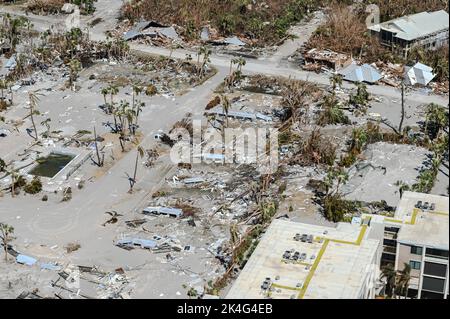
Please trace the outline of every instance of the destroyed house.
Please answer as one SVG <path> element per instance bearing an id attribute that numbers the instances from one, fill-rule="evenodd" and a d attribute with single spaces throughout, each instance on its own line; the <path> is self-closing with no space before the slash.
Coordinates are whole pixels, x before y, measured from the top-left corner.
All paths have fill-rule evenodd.
<path id="1" fill-rule="evenodd" d="M 125 238 L 119 241 L 115 244 L 119 247 L 133 249 L 131 248 L 139 247 L 145 249 L 152 249 L 156 247 L 157 247 L 157 245 L 156 241 L 144 239 L 134 238 Z"/>
<path id="2" fill-rule="evenodd" d="M 183 180 L 183 183 L 186 185 L 190 185 L 204 183 L 205 181 L 205 179 L 201 177 L 190 177 L 192 178 L 187 178 Z"/>
<path id="3" fill-rule="evenodd" d="M 222 109 L 217 108 L 219 109 L 216 109 L 205 112 L 206 115 L 213 115 L 217 116 L 228 117 L 240 120 L 248 120 L 253 121 L 259 119 L 257 120 L 262 120 L 268 122 L 272 121 L 271 117 L 261 113 L 254 113 L 238 111 L 228 110 L 230 111 L 226 112 Z"/>
<path id="4" fill-rule="evenodd" d="M 177 218 L 182 216 L 183 215 L 183 211 L 181 209 L 165 207 L 148 207 L 143 210 L 144 215 L 145 214 L 162 215 L 164 215 Z"/>
<path id="5" fill-rule="evenodd" d="M 431 12 L 423 12 L 416 14 L 402 17 L 371 26 L 368 28 L 372 34 L 378 36 L 382 45 L 389 47 L 394 51 L 401 53 L 406 57 L 413 47 L 419 47 L 432 50 L 443 46 L 448 45 L 449 33 L 449 15 L 445 10 Z"/>
<path id="6" fill-rule="evenodd" d="M 338 71 L 348 66 L 352 63 L 352 58 L 344 54 L 335 52 L 330 50 L 319 50 L 314 48 L 304 53 L 303 57 L 305 65 L 305 68 L 310 69 L 311 66 L 324 67 L 330 69 L 334 71 Z"/>

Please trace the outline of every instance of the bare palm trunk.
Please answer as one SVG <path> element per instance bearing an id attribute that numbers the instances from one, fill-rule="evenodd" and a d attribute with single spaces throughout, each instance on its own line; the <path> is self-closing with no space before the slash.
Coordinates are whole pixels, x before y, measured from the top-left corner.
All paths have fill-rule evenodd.
<path id="1" fill-rule="evenodd" d="M 139 157 L 139 153 L 138 151 L 136 155 L 135 164 L 133 178 L 133 187 L 136 182 L 137 175 L 138 163 Z"/>
<path id="2" fill-rule="evenodd" d="M 30 105 L 30 117 L 32 122 L 35 138 L 34 136 L 35 140 L 38 140 L 38 135 L 34 119 L 34 110 L 33 106 Z"/>
<path id="3" fill-rule="evenodd" d="M 401 120 L 399 125 L 399 129 L 398 130 L 400 135 L 403 135 L 403 129 L 402 131 L 405 115 L 405 89 L 404 84 L 402 81 L 401 90 L 402 90 L 401 93 Z"/>
<path id="4" fill-rule="evenodd" d="M 94 139 L 95 147 L 96 151 L 97 161 L 98 166 L 102 167 L 104 162 L 100 155 L 98 147 L 97 138 L 96 129 L 94 125 Z"/>
<path id="5" fill-rule="evenodd" d="M 15 197 L 15 175 L 13 171 L 12 174 L 12 183 L 11 185 L 12 197 Z"/>

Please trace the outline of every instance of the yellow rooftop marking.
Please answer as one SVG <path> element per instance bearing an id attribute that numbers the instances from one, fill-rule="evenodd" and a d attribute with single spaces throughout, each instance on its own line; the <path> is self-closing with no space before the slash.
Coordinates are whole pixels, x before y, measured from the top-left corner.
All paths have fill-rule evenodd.
<path id="1" fill-rule="evenodd" d="M 328 238 L 327 240 L 326 238 L 322 246 L 314 263 L 311 268 L 303 285 L 298 296 L 298 300 L 303 298 L 305 294 L 309 284 L 320 262 L 322 257 L 325 252 L 329 242 Z"/>

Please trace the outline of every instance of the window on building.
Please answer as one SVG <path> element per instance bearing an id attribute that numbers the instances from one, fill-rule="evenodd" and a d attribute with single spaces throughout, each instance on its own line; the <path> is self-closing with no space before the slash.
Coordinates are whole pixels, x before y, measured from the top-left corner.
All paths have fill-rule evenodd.
<path id="1" fill-rule="evenodd" d="M 429 262 L 425 262 L 424 273 L 424 274 L 429 275 L 440 277 L 446 277 L 447 270 L 447 266 L 443 264 L 433 263 Z"/>
<path id="2" fill-rule="evenodd" d="M 411 260 L 410 263 L 410 265 L 411 269 L 418 270 L 420 270 L 421 266 L 421 262 L 417 261 L 415 261 Z"/>
<path id="3" fill-rule="evenodd" d="M 434 278 L 432 277 L 424 276 L 423 278 L 422 289 L 425 290 L 435 292 L 443 293 L 444 291 L 445 283 L 445 279 Z"/>
<path id="4" fill-rule="evenodd" d="M 423 248 L 421 247 L 415 246 L 411 246 L 411 248 L 410 253 L 413 254 L 418 255 L 422 255 L 423 251 Z"/>
<path id="5" fill-rule="evenodd" d="M 397 242 L 396 240 L 388 239 L 384 239 L 383 244 L 386 246 L 395 247 L 397 246 Z"/>
<path id="6" fill-rule="evenodd" d="M 444 299 L 444 295 L 442 294 L 425 291 L 422 291 L 421 294 L 421 299 Z"/>
<path id="7" fill-rule="evenodd" d="M 443 259 L 448 259 L 449 255 L 449 251 L 448 250 L 444 250 L 429 248 L 427 248 L 426 251 L 426 255 L 427 257 L 431 257 Z"/>

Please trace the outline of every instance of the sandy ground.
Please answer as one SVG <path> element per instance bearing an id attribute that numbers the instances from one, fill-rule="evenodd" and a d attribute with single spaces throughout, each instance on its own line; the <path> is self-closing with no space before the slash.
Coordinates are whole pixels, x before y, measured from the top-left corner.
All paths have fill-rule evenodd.
<path id="1" fill-rule="evenodd" d="M 390 206 L 395 207 L 400 199 L 399 186 L 395 186 L 396 182 L 401 181 L 410 185 L 414 184 L 419 173 L 418 171 L 422 164 L 426 159 L 428 150 L 409 145 L 398 145 L 383 143 L 377 143 L 368 146 L 368 148 L 363 154 L 364 160 L 356 163 L 349 171 L 349 182 L 341 189 L 348 199 L 370 202 L 385 200 Z"/>

